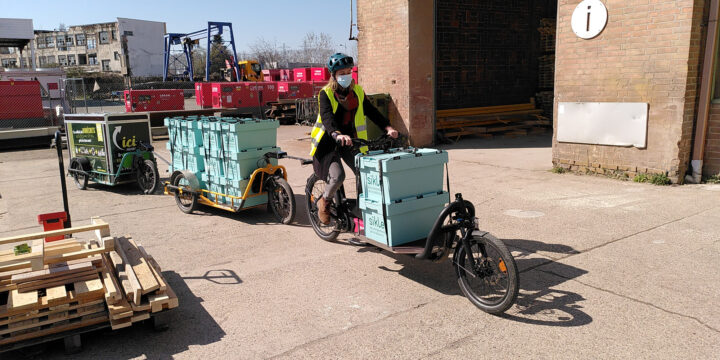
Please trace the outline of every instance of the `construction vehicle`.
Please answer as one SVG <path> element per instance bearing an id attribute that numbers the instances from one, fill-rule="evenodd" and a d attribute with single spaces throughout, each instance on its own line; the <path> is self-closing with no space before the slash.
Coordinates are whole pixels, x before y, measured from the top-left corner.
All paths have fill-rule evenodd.
<path id="1" fill-rule="evenodd" d="M 255 60 L 243 60 L 235 64 L 234 57 L 230 56 L 230 59 L 225 60 L 226 66 L 224 77 L 226 81 L 234 82 L 239 81 L 243 81 L 260 82 L 264 81 L 264 77 L 262 73 L 262 68 L 259 62 Z M 234 68 L 239 67 L 240 79 L 236 79 Z"/>

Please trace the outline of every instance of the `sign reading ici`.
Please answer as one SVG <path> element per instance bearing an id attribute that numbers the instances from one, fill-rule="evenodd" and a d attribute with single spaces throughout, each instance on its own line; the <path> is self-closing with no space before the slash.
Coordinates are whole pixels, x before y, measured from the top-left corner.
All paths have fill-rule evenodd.
<path id="1" fill-rule="evenodd" d="M 603 31 L 606 26 L 608 18 L 608 14 L 607 9 L 603 3 L 599 0 L 583 0 L 574 10 L 571 21 L 573 30 L 576 35 L 583 39 L 591 39 L 597 36 Z"/>

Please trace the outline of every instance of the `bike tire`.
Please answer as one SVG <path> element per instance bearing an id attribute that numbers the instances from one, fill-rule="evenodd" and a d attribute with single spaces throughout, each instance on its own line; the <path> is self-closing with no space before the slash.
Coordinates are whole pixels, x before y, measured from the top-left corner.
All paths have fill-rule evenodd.
<path id="1" fill-rule="evenodd" d="M 285 179 L 276 175 L 274 181 L 276 185 L 274 189 L 268 189 L 269 201 L 271 211 L 278 221 L 283 224 L 290 224 L 294 218 L 296 210 L 296 203 L 292 189 Z"/>
<path id="2" fill-rule="evenodd" d="M 151 160 L 147 159 L 140 162 L 138 167 L 136 170 L 136 178 L 138 185 L 143 192 L 143 194 L 152 194 L 156 192 L 159 184 L 159 174 L 156 163 Z"/>
<path id="3" fill-rule="evenodd" d="M 175 197 L 176 203 L 178 207 L 183 213 L 190 214 L 197 208 L 198 200 L 198 196 L 194 193 L 189 192 L 185 192 L 181 195 L 179 191 L 175 191 Z M 179 172 L 172 180 L 172 185 L 177 187 L 181 187 L 185 190 L 192 190 L 187 180 L 183 174 Z M 185 180 L 185 184 L 181 184 L 182 180 Z"/>
<path id="4" fill-rule="evenodd" d="M 89 179 L 87 175 L 80 174 L 76 172 L 72 172 L 72 176 L 75 184 L 77 188 L 84 191 L 87 187 Z M 76 170 L 83 171 L 82 166 L 78 160 L 73 160 L 70 165 L 70 169 Z"/>
<path id="5" fill-rule="evenodd" d="M 321 180 L 313 173 L 308 179 L 306 187 L 306 209 L 309 220 L 316 234 L 322 239 L 329 242 L 334 242 L 337 238 L 340 232 L 332 226 L 332 221 L 330 225 L 324 225 L 320 223 L 317 213 L 317 207 L 316 203 L 318 198 L 318 193 L 322 194 L 322 190 L 324 190 L 325 182 Z"/>
<path id="6" fill-rule="evenodd" d="M 483 236 L 473 234 L 471 241 L 471 248 L 475 254 L 475 249 L 480 249 L 480 244 L 484 245 L 485 253 L 483 257 L 478 259 L 483 260 L 483 269 L 488 269 L 494 272 L 485 276 L 473 278 L 478 283 L 486 285 L 496 279 L 506 278 L 507 287 L 501 296 L 494 296 L 490 299 L 484 298 L 484 294 L 478 294 L 477 287 L 471 284 L 466 253 L 462 242 L 457 243 L 453 262 L 459 287 L 469 301 L 482 310 L 490 314 L 497 315 L 502 314 L 514 304 L 519 292 L 519 273 L 514 258 L 503 242 L 487 232 Z M 493 254 L 489 254 L 488 249 L 492 249 Z M 502 270 L 504 264 L 505 271 Z"/>

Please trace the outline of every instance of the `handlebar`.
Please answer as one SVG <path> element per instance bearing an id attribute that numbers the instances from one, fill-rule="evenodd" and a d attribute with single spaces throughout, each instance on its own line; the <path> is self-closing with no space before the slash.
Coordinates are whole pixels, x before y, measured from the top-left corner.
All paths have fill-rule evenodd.
<path id="1" fill-rule="evenodd" d="M 387 150 L 391 148 L 398 147 L 405 147 L 407 142 L 407 138 L 405 135 L 398 133 L 398 138 L 393 138 L 386 134 L 384 134 L 377 138 L 372 140 L 368 140 L 356 138 L 352 138 L 352 148 L 358 151 L 362 147 L 368 147 L 369 150 Z M 340 141 L 336 140 L 336 143 L 340 144 Z"/>

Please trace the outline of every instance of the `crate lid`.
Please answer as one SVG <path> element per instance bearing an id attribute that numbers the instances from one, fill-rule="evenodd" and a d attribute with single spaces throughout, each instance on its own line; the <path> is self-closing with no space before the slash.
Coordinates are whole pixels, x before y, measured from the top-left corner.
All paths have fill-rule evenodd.
<path id="1" fill-rule="evenodd" d="M 432 207 L 438 207 L 438 216 L 444 205 L 448 203 L 450 198 L 448 192 L 442 191 L 422 194 L 393 201 L 385 204 L 387 217 L 425 209 Z M 381 202 L 368 199 L 361 196 L 359 204 L 360 209 L 371 209 L 378 212 L 382 211 L 382 204 Z"/>
<path id="2" fill-rule="evenodd" d="M 358 155 L 361 169 L 371 169 L 378 170 L 378 163 L 382 164 L 384 172 L 402 171 L 414 168 L 424 167 L 443 164 L 447 163 L 448 159 L 448 155 L 447 151 L 425 148 L 401 150 L 379 153 L 371 153 L 367 155 Z"/>

